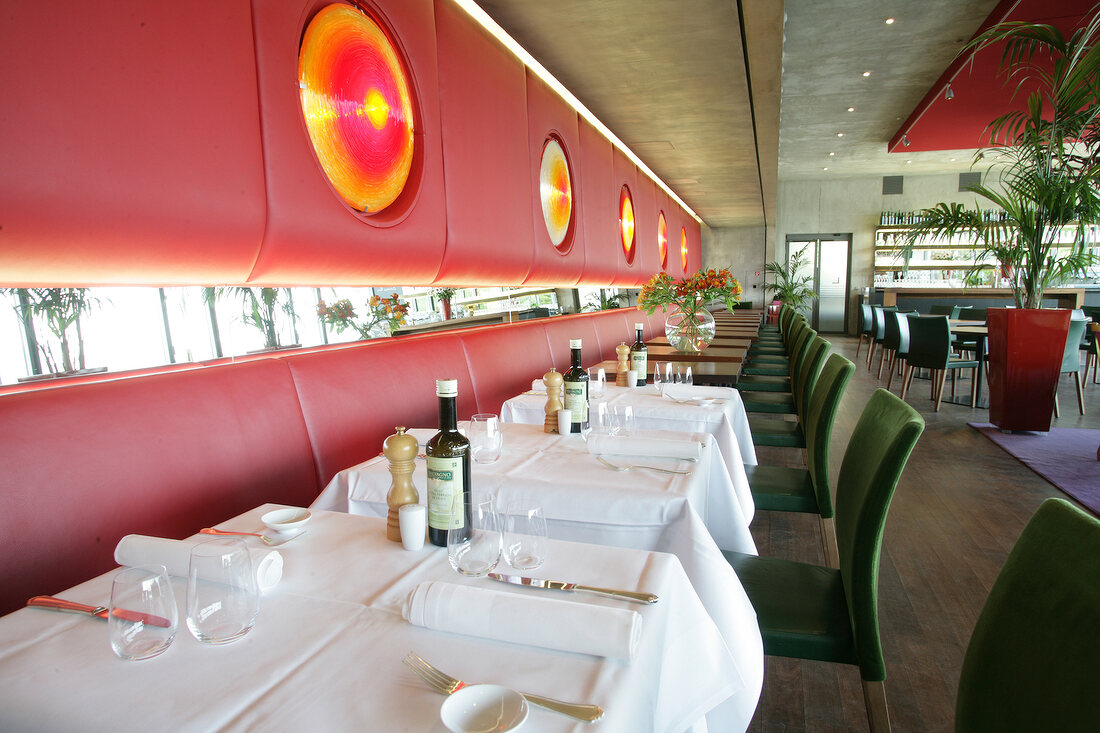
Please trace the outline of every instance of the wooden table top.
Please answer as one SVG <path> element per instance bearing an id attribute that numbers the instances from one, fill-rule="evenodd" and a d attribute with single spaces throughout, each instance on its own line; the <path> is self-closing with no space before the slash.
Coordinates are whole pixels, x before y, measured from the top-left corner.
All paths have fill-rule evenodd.
<path id="1" fill-rule="evenodd" d="M 754 339 L 737 336 L 728 336 L 716 335 L 711 345 L 714 346 L 737 347 L 749 347 Z M 671 344 L 666 336 L 657 336 L 645 342 L 647 346 L 651 345 L 666 346 Z"/>
<path id="2" fill-rule="evenodd" d="M 747 353 L 747 347 L 740 347 L 710 346 L 700 353 L 696 354 L 684 354 L 669 346 L 656 345 L 648 347 L 648 355 L 650 360 L 656 360 L 694 362 L 743 362 Z"/>
<path id="3" fill-rule="evenodd" d="M 719 382 L 726 383 L 735 381 L 740 374 L 742 364 L 737 362 L 700 362 L 672 361 L 671 363 L 682 370 L 691 367 L 694 377 L 699 377 L 705 383 Z M 604 368 L 609 381 L 612 381 L 617 373 L 617 362 L 613 360 L 607 360 L 594 365 L 593 368 Z M 652 376 L 654 368 L 655 361 L 647 359 L 647 377 Z M 662 368 L 669 361 L 661 361 Z"/>

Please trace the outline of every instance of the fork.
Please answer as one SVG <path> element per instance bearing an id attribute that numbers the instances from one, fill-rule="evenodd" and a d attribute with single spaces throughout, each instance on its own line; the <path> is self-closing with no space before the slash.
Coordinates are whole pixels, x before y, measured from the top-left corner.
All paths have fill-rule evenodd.
<path id="1" fill-rule="evenodd" d="M 637 465 L 619 466 L 611 463 L 605 459 L 600 455 L 595 455 L 598 460 L 610 469 L 621 472 L 633 469 L 644 469 L 662 473 L 680 475 L 689 475 L 692 471 L 686 471 L 667 469 L 658 467 L 642 465 Z"/>
<path id="2" fill-rule="evenodd" d="M 407 666 L 430 687 L 443 694 L 450 695 L 468 684 L 444 673 L 413 652 L 409 652 L 402 661 Z M 593 722 L 602 719 L 604 712 L 598 705 L 568 703 L 537 695 L 520 692 L 528 702 L 583 722 Z"/>
<path id="3" fill-rule="evenodd" d="M 306 534 L 306 529 L 284 538 L 273 538 L 259 533 L 241 532 L 221 530 L 210 528 L 205 528 L 200 530 L 199 534 L 216 535 L 251 536 L 259 537 L 266 545 L 273 546 L 278 546 Z"/>

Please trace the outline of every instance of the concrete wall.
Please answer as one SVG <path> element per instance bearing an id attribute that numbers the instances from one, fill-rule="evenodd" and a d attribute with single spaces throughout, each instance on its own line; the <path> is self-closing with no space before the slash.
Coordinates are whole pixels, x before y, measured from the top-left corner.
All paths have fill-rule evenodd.
<path id="1" fill-rule="evenodd" d="M 762 287 L 764 263 L 774 258 L 775 227 L 706 228 L 702 230 L 703 268 L 728 268 L 741 284 L 744 292 L 741 300 L 761 307 L 765 297 Z"/>

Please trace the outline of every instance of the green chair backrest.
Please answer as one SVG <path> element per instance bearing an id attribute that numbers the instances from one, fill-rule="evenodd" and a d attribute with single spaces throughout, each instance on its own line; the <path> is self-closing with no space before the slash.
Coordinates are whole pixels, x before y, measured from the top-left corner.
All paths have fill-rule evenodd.
<path id="1" fill-rule="evenodd" d="M 891 499 L 909 457 L 926 424 L 918 412 L 890 392 L 879 388 L 869 400 L 850 438 L 841 466 L 836 489 L 835 522 L 842 580 L 850 614 L 861 676 L 866 681 L 885 680 L 885 669 L 880 642 L 877 608 L 878 567 L 883 529 Z"/>
<path id="2" fill-rule="evenodd" d="M 1067 341 L 1061 368 L 1061 373 L 1078 371 L 1081 367 L 1080 350 L 1088 322 L 1084 319 L 1070 320 Z"/>
<path id="3" fill-rule="evenodd" d="M 820 372 L 831 348 L 831 344 L 825 339 L 810 331 L 813 335 L 804 349 L 802 357 L 792 375 L 792 393 L 795 405 L 801 420 L 804 420 L 808 412 L 809 397 L 815 391 Z"/>
<path id="4" fill-rule="evenodd" d="M 820 513 L 823 518 L 833 517 L 833 505 L 830 487 L 829 464 L 831 436 L 836 414 L 843 395 L 855 369 L 854 363 L 835 353 L 828 357 L 818 376 L 809 400 L 805 423 L 807 462 L 814 488 Z"/>
<path id="5" fill-rule="evenodd" d="M 873 318 L 870 304 L 862 304 L 860 307 L 860 316 L 859 333 L 866 334 L 873 334 Z"/>
<path id="6" fill-rule="evenodd" d="M 785 323 L 781 325 L 781 334 L 785 343 L 789 343 L 794 331 L 800 324 L 804 324 L 808 325 L 804 316 L 800 313 L 793 309 L 789 309 L 790 314 Z"/>
<path id="7" fill-rule="evenodd" d="M 898 350 L 903 353 L 907 350 L 908 344 L 908 340 L 906 340 L 906 350 L 900 349 L 901 329 L 899 326 L 899 320 L 906 319 L 910 313 L 898 311 L 884 311 L 884 317 L 885 325 L 884 329 L 883 346 L 889 349 Z M 908 338 L 908 329 L 905 334 Z"/>
<path id="8" fill-rule="evenodd" d="M 947 316 L 915 316 L 909 318 L 910 339 L 907 359 L 907 363 L 913 367 L 943 369 L 946 365 L 950 355 L 950 329 Z"/>
<path id="9" fill-rule="evenodd" d="M 1100 697 L 1095 693 L 1100 659 L 1100 635 L 1095 627 L 1100 616 L 1100 521 L 1059 497 L 1045 500 L 1024 529 L 996 579 L 978 619 L 963 662 L 958 691 L 955 721 L 958 732 L 1069 731 L 1097 730 L 1100 719 Z"/>
<path id="10" fill-rule="evenodd" d="M 956 312 L 957 306 L 947 305 L 931 305 L 929 309 L 929 315 L 947 315 L 950 317 L 954 317 L 954 313 Z"/>
<path id="11" fill-rule="evenodd" d="M 876 343 L 882 343 L 885 335 L 885 312 L 898 310 L 895 306 L 891 306 L 885 307 L 876 305 L 872 307 L 873 328 L 870 335 Z"/>

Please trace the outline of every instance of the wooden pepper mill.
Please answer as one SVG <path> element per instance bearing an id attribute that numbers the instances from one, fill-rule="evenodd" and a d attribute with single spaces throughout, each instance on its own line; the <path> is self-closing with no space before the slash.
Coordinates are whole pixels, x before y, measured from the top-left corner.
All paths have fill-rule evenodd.
<path id="1" fill-rule="evenodd" d="M 386 532 L 388 540 L 401 542 L 398 508 L 406 504 L 419 502 L 418 492 L 413 483 L 412 476 L 419 447 L 418 440 L 405 432 L 406 427 L 395 427 L 396 433 L 386 438 L 383 445 L 383 452 L 389 463 L 389 470 L 392 476 L 392 481 L 387 496 L 388 511 Z"/>
<path id="2" fill-rule="evenodd" d="M 557 412 L 563 408 L 560 397 L 563 379 L 562 375 L 553 368 L 543 376 L 543 381 L 547 389 L 547 401 L 545 409 L 544 433 L 558 433 Z"/>
<path id="3" fill-rule="evenodd" d="M 618 361 L 616 376 L 616 386 L 620 386 L 624 387 L 633 386 L 628 384 L 628 376 L 630 347 L 623 342 L 615 348 Z M 645 375 L 639 375 L 640 378 Z"/>

